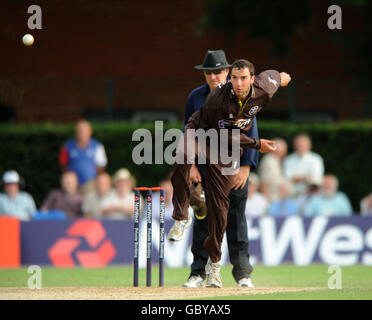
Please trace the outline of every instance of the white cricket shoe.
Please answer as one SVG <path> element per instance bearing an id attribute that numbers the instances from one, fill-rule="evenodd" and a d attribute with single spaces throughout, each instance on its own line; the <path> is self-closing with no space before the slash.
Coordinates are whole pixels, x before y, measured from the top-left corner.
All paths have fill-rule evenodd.
<path id="1" fill-rule="evenodd" d="M 175 220 L 174 224 L 168 233 L 168 240 L 171 241 L 179 241 L 183 239 L 184 235 L 184 231 L 191 225 L 192 221 L 192 216 L 190 213 L 187 220 L 180 220 L 182 221 Z"/>
<path id="2" fill-rule="evenodd" d="M 193 288 L 204 287 L 204 280 L 202 276 L 198 275 L 194 275 L 190 276 L 187 282 L 183 285 L 184 287 Z"/>
<path id="3" fill-rule="evenodd" d="M 238 281 L 238 286 L 241 287 L 245 287 L 254 288 L 254 286 L 252 282 L 250 277 L 246 278 L 243 278 Z"/>
<path id="4" fill-rule="evenodd" d="M 218 263 L 212 263 L 209 257 L 205 269 L 207 278 L 206 279 L 206 287 L 213 288 L 220 288 L 222 287 L 222 283 L 220 273 L 220 264 Z"/>

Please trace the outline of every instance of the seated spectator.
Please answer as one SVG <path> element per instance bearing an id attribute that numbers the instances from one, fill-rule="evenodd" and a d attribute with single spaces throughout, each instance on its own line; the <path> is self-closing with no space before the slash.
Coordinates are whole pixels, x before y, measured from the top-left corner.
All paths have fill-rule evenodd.
<path id="1" fill-rule="evenodd" d="M 107 218 L 115 218 L 113 219 L 122 218 L 133 218 L 134 210 L 134 194 L 133 189 L 135 185 L 135 181 L 134 179 L 128 170 L 124 168 L 117 171 L 113 178 L 115 188 L 109 192 L 109 193 L 102 201 L 101 205 L 101 209 L 102 217 Z"/>
<path id="2" fill-rule="evenodd" d="M 62 173 L 61 182 L 61 189 L 54 190 L 49 193 L 41 208 L 42 211 L 55 210 L 60 210 L 65 212 L 67 218 L 76 218 L 82 216 L 81 206 L 83 201 L 83 197 L 78 191 L 78 180 L 77 175 L 73 172 L 69 172 Z"/>
<path id="3" fill-rule="evenodd" d="M 16 171 L 12 170 L 10 171 L 6 171 L 3 176 L 2 183 L 4 185 L 4 189 L 5 193 L 0 193 L 0 215 L 6 215 L 10 216 L 26 221 L 31 220 L 31 217 L 36 213 L 36 208 L 34 200 L 32 196 L 26 192 L 20 190 L 21 179 L 19 175 Z"/>
<path id="4" fill-rule="evenodd" d="M 294 200 L 290 197 L 291 189 L 290 191 L 291 185 L 287 182 L 282 182 L 279 186 L 279 200 L 273 202 L 270 207 L 269 209 L 269 213 L 271 216 L 278 217 L 282 217 L 293 216 L 298 214 L 298 206 L 295 200 Z"/>
<path id="5" fill-rule="evenodd" d="M 84 119 L 77 122 L 75 129 L 75 139 L 68 140 L 61 149 L 59 157 L 59 162 L 62 167 L 63 171 L 72 171 L 76 173 L 78 177 L 80 191 L 84 194 L 95 189 L 95 179 L 98 173 L 103 172 L 105 167 L 107 164 L 107 159 L 104 147 L 101 143 L 92 137 L 92 129 L 90 123 Z"/>
<path id="6" fill-rule="evenodd" d="M 173 191 L 173 187 L 170 179 L 166 179 L 168 180 L 164 180 L 159 183 L 159 187 L 164 188 L 165 194 L 165 218 L 171 219 L 173 212 L 173 205 L 172 201 Z M 189 207 L 189 210 L 193 210 L 191 209 Z"/>
<path id="7" fill-rule="evenodd" d="M 96 185 L 96 189 L 90 192 L 85 195 L 83 200 L 82 209 L 84 217 L 91 218 L 103 218 L 102 210 L 102 203 L 105 198 L 110 192 L 112 187 L 111 178 L 108 173 L 100 173 L 97 178 Z"/>
<path id="8" fill-rule="evenodd" d="M 372 193 L 369 194 L 361 200 L 360 205 L 360 207 L 361 215 L 366 216 L 372 216 Z"/>
<path id="9" fill-rule="evenodd" d="M 323 184 L 320 189 L 320 193 L 311 197 L 308 202 L 305 208 L 304 212 L 304 216 L 309 217 L 318 216 L 350 216 L 354 213 L 350 202 L 347 196 L 343 193 L 338 190 L 338 179 L 333 175 L 328 174 L 324 176 Z"/>
<path id="10" fill-rule="evenodd" d="M 159 187 L 164 188 L 165 198 L 165 218 L 167 219 L 171 219 L 173 212 L 172 195 L 173 197 L 173 187 L 170 179 L 164 179 L 166 180 L 162 180 L 159 184 Z M 153 214 L 154 218 L 158 219 L 159 218 L 160 206 L 159 208 L 160 200 L 160 191 L 159 193 L 158 191 L 153 193 Z M 189 210 L 192 210 L 190 206 Z"/>
<path id="11" fill-rule="evenodd" d="M 248 183 L 248 196 L 245 209 L 245 213 L 247 218 L 252 218 L 261 217 L 265 215 L 267 211 L 269 204 L 268 200 L 259 192 L 260 181 L 258 175 L 254 173 L 250 173 Z"/>
<path id="12" fill-rule="evenodd" d="M 324 163 L 321 156 L 311 151 L 312 146 L 311 141 L 309 136 L 301 134 L 295 137 L 293 146 L 295 152 L 286 157 L 283 162 L 283 170 L 285 178 L 292 183 L 294 187 L 292 195 L 297 196 L 306 192 L 306 187 L 311 179 L 321 180 L 324 175 Z"/>
<path id="13" fill-rule="evenodd" d="M 282 162 L 287 153 L 287 145 L 286 141 L 280 138 L 275 138 L 274 140 L 276 143 L 276 151 L 265 154 L 260 162 L 258 169 L 259 174 L 261 181 L 261 191 L 264 196 L 272 202 L 279 199 L 279 185 L 285 180 L 283 172 Z"/>
<path id="14" fill-rule="evenodd" d="M 312 177 L 307 185 L 306 192 L 303 194 L 301 194 L 294 198 L 296 202 L 299 209 L 299 215 L 303 216 L 305 208 L 310 198 L 315 195 L 319 193 L 320 187 L 323 183 L 323 179 L 321 180 L 317 180 L 313 178 Z"/>

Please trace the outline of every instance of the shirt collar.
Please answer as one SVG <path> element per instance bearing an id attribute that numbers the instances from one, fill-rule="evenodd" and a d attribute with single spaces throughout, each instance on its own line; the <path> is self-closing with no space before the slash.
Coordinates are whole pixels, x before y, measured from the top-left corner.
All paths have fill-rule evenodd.
<path id="1" fill-rule="evenodd" d="M 253 98 L 255 97 L 255 92 L 254 87 L 252 84 L 249 96 Z"/>

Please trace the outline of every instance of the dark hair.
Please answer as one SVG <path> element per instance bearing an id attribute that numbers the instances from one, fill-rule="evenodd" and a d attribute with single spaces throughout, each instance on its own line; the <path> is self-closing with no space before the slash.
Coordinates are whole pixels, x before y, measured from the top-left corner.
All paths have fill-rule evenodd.
<path id="1" fill-rule="evenodd" d="M 233 62 L 231 69 L 235 68 L 239 69 L 246 68 L 250 71 L 250 75 L 253 76 L 255 74 L 255 70 L 254 66 L 250 61 L 243 59 L 238 59 Z"/>

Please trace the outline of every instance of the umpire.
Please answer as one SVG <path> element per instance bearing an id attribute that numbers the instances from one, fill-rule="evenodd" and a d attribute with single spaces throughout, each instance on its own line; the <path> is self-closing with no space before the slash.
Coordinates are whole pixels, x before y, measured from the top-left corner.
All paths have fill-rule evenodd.
<path id="1" fill-rule="evenodd" d="M 257 166 L 259 150 L 252 148 L 245 149 L 241 158 L 239 171 L 235 178 L 234 184 L 229 196 L 230 201 L 228 215 L 228 220 L 226 232 L 230 260 L 233 266 L 232 275 L 240 287 L 254 287 L 251 280 L 250 275 L 253 269 L 249 261 L 247 225 L 245 214 L 245 207 L 247 198 L 248 184 L 248 177 L 251 168 Z M 197 164 L 192 166 L 190 172 L 190 179 L 193 185 L 191 189 L 190 200 L 190 205 L 193 206 L 195 218 L 193 226 L 193 238 L 192 247 L 193 261 L 191 267 L 191 273 L 187 281 L 183 286 L 194 288 L 204 286 L 205 274 L 205 265 L 207 264 L 208 254 L 206 250 L 203 246 L 204 241 L 208 235 L 208 226 L 205 201 L 203 192 L 205 165 L 201 165 Z M 227 61 L 223 50 L 207 51 L 203 64 L 195 66 L 196 69 L 203 71 L 206 83 L 192 91 L 187 99 L 185 112 L 184 125 L 185 126 L 190 116 L 199 109 L 204 104 L 209 93 L 215 89 L 219 83 L 226 82 L 229 72 L 229 65 Z M 251 130 L 246 135 L 258 139 L 258 133 L 256 119 L 255 117 L 253 123 Z"/>

